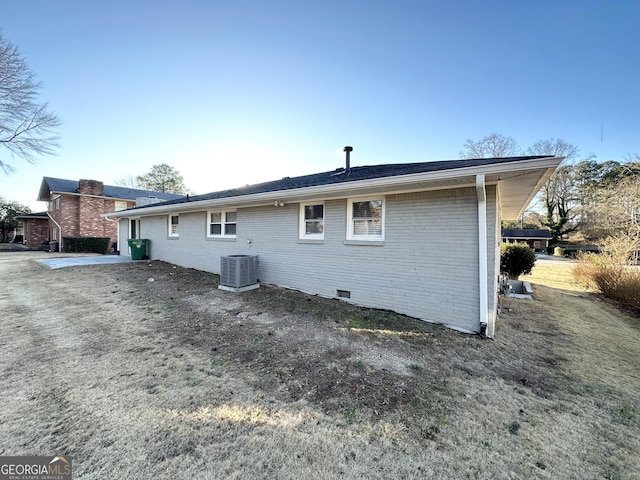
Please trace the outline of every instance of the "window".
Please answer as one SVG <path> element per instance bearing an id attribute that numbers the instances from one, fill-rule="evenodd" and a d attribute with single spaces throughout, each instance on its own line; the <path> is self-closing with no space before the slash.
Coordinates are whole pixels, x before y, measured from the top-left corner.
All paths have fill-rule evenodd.
<path id="1" fill-rule="evenodd" d="M 180 236 L 179 235 L 179 216 L 177 215 L 170 215 L 169 218 L 169 236 L 176 237 Z"/>
<path id="2" fill-rule="evenodd" d="M 60 209 L 60 196 L 58 196 L 50 201 L 48 205 L 48 211 L 55 211 Z"/>
<path id="3" fill-rule="evenodd" d="M 347 240 L 369 240 L 380 241 L 384 240 L 384 198 L 376 198 L 370 199 L 366 198 L 364 199 L 349 199 L 347 203 L 347 219 L 348 223 Z"/>
<path id="4" fill-rule="evenodd" d="M 130 221 L 130 225 L 129 238 L 134 239 L 136 239 L 140 238 L 140 219 L 131 219 Z"/>
<path id="5" fill-rule="evenodd" d="M 324 204 L 300 204 L 300 227 L 299 238 L 304 239 L 324 239 Z"/>
<path id="6" fill-rule="evenodd" d="M 236 211 L 218 211 L 216 212 L 208 212 L 208 237 L 236 237 Z"/>
<path id="7" fill-rule="evenodd" d="M 127 202 L 125 201 L 115 201 L 114 211 L 121 211 L 127 209 Z"/>

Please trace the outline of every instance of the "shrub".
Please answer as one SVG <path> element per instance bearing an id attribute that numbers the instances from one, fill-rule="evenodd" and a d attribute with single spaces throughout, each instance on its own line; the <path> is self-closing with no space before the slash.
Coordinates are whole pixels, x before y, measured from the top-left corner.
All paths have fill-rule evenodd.
<path id="1" fill-rule="evenodd" d="M 640 309 L 640 268 L 629 265 L 631 256 L 640 246 L 637 235 L 619 234 L 605 240 L 600 254 L 589 253 L 580 256 L 578 265 L 574 268 L 573 275 L 581 283 L 600 292 L 607 297 L 614 299 L 631 306 Z"/>
<path id="2" fill-rule="evenodd" d="M 110 238 L 106 237 L 63 237 L 63 251 L 66 253 L 94 253 L 105 254 L 109 247 Z"/>
<path id="3" fill-rule="evenodd" d="M 528 245 L 516 243 L 515 244 L 503 243 L 500 249 L 500 272 L 507 274 L 511 278 L 516 278 L 520 275 L 530 273 L 535 263 L 536 258 L 535 253 Z"/>

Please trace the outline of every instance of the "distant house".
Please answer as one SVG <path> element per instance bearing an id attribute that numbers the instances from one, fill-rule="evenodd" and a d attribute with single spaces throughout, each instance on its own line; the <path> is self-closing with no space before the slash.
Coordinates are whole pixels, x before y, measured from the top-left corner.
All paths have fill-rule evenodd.
<path id="1" fill-rule="evenodd" d="M 526 243 L 531 248 L 538 252 L 545 252 L 549 244 L 549 242 L 552 238 L 550 231 L 545 229 L 502 229 L 502 241 L 505 243 Z"/>
<path id="2" fill-rule="evenodd" d="M 110 244 L 117 242 L 118 232 L 117 222 L 102 217 L 103 214 L 133 208 L 137 205 L 183 199 L 182 195 L 136 189 L 125 187 L 105 185 L 101 181 L 91 180 L 68 180 L 49 177 L 43 177 L 37 200 L 47 202 L 47 211 L 29 216 L 24 216 L 20 219 L 25 223 L 25 244 L 31 248 L 41 248 L 44 242 L 56 242 L 61 248 L 65 237 L 107 237 L 111 239 Z"/>
<path id="3" fill-rule="evenodd" d="M 391 310 L 467 332 L 477 332 L 493 337 L 498 304 L 499 251 L 501 219 L 517 219 L 561 161 L 560 157 L 522 157 L 447 161 L 350 167 L 348 155 L 346 167 L 317 174 L 288 178 L 106 214 L 106 218 L 119 220 L 119 243 L 123 252 L 128 238 L 136 234 L 150 240 L 149 256 L 154 259 L 220 274 L 222 257 L 237 255 L 258 255 L 258 278 L 261 282 L 346 301 L 363 306 Z"/>

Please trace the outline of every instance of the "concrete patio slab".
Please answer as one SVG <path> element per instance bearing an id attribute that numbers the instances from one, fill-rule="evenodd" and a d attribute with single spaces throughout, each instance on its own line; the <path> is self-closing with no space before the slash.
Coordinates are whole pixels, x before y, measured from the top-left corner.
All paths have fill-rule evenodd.
<path id="1" fill-rule="evenodd" d="M 65 257 L 60 257 L 45 259 L 39 259 L 38 261 L 43 264 L 48 266 L 52 269 L 56 269 L 68 267 L 90 265 L 105 264 L 129 263 L 133 262 L 132 258 L 128 256 L 112 255 L 101 255 L 97 256 Z"/>

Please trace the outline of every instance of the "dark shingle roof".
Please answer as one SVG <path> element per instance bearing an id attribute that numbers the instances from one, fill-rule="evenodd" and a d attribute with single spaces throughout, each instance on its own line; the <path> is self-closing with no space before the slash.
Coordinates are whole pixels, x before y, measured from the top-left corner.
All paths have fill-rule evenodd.
<path id="1" fill-rule="evenodd" d="M 170 193 L 143 190 L 133 188 L 107 185 L 104 185 L 104 197 L 128 200 L 134 200 L 140 197 L 155 197 L 164 200 L 178 200 L 186 197 L 182 195 L 178 195 Z M 79 193 L 79 180 L 70 180 L 48 177 L 42 178 L 49 185 L 49 190 L 54 192 L 75 194 Z"/>
<path id="2" fill-rule="evenodd" d="M 415 163 L 391 164 L 352 167 L 348 174 L 341 168 L 331 171 L 296 177 L 285 177 L 279 180 L 246 186 L 238 188 L 220 191 L 164 202 L 163 205 L 167 205 L 235 197 L 247 195 L 290 190 L 295 189 L 382 178 L 463 168 L 522 161 L 540 158 L 544 158 L 548 156 L 524 156 L 501 158 L 453 160 Z M 137 208 L 146 208 L 145 205 Z"/>
<path id="3" fill-rule="evenodd" d="M 550 231 L 545 229 L 502 229 L 502 237 L 507 238 L 530 238 L 551 239 L 552 237 Z"/>
<path id="4" fill-rule="evenodd" d="M 46 211 L 44 212 L 38 212 L 23 214 L 19 216 L 15 217 L 20 219 L 25 218 L 48 218 L 48 215 Z"/>

